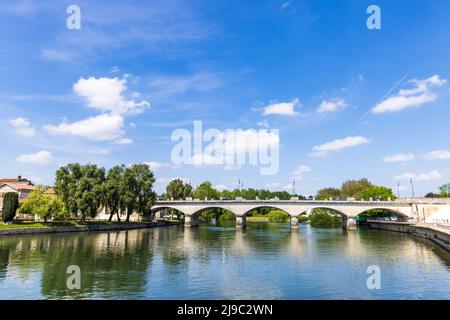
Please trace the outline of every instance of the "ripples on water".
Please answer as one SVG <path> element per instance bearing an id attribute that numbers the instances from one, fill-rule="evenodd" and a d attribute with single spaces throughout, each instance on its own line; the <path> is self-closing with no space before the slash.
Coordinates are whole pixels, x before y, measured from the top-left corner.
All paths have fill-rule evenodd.
<path id="1" fill-rule="evenodd" d="M 58 299 L 62 298 L 129 299 L 417 299 L 450 299 L 450 254 L 428 241 L 402 234 L 376 230 L 345 231 L 341 229 L 315 229 L 303 224 L 299 230 L 291 230 L 288 224 L 249 222 L 247 230 L 235 230 L 234 226 L 219 226 L 203 225 L 199 228 L 185 229 L 181 226 L 116 232 L 35 235 L 0 237 L 0 299 Z M 69 265 L 78 265 L 81 269 L 81 290 L 67 290 L 66 285 L 67 275 L 66 270 Z M 365 271 L 369 265 L 378 265 L 381 269 L 381 290 L 367 290 L 366 281 L 369 275 Z"/>

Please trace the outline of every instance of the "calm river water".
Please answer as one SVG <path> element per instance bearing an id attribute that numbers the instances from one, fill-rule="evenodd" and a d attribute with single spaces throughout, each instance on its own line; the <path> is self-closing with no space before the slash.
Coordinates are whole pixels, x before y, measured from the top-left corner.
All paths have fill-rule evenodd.
<path id="1" fill-rule="evenodd" d="M 119 299 L 398 299 L 450 299 L 450 253 L 427 241 L 401 234 L 383 231 L 362 229 L 347 232 L 340 229 L 315 229 L 303 224 L 299 230 L 290 230 L 289 224 L 249 223 L 245 231 L 236 231 L 233 226 L 225 227 L 206 225 L 186 231 L 182 226 L 114 232 L 56 234 L 0 237 L 0 299 L 49 299 L 72 298 Z M 68 290 L 66 284 L 68 275 L 66 271 L 69 265 L 78 265 L 81 271 L 81 289 Z M 379 265 L 381 272 L 381 289 L 368 290 L 366 281 L 369 276 L 366 272 L 369 265 Z"/>

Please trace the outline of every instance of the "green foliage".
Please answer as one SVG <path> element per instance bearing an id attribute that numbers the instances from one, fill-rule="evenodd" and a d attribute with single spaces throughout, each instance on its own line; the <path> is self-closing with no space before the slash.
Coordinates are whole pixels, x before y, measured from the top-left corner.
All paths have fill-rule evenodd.
<path id="1" fill-rule="evenodd" d="M 211 182 L 207 181 L 201 184 L 197 187 L 193 193 L 193 196 L 198 199 L 204 200 L 206 198 L 210 200 L 213 199 L 219 199 L 220 197 L 220 192 L 213 188 Z"/>
<path id="2" fill-rule="evenodd" d="M 374 210 L 369 210 L 362 213 L 357 216 L 357 220 L 360 221 L 364 221 L 368 219 L 373 219 L 381 217 L 393 217 L 396 215 L 386 210 L 380 209 L 372 209 Z"/>
<path id="3" fill-rule="evenodd" d="M 393 194 L 392 189 L 381 186 L 371 186 L 359 192 L 359 198 L 367 200 L 371 198 L 375 200 L 388 200 L 389 198 L 393 200 L 397 197 Z"/>
<path id="4" fill-rule="evenodd" d="M 235 215 L 229 211 L 226 211 L 226 210 L 220 215 L 219 220 L 220 221 L 226 221 L 235 220 Z"/>
<path id="5" fill-rule="evenodd" d="M 271 222 L 285 222 L 290 220 L 290 216 L 285 212 L 280 210 L 272 210 L 268 215 L 270 223 Z"/>
<path id="6" fill-rule="evenodd" d="M 446 183 L 448 184 L 444 184 L 439 187 L 440 192 L 440 196 L 443 197 L 449 197 L 450 195 L 450 183 Z"/>
<path id="7" fill-rule="evenodd" d="M 430 192 L 426 194 L 425 197 L 426 198 L 437 198 L 441 197 L 441 195 L 437 193 Z"/>
<path id="8" fill-rule="evenodd" d="M 301 215 L 297 217 L 299 222 L 300 223 L 304 223 L 308 221 L 309 221 L 309 217 L 305 215 Z"/>
<path id="9" fill-rule="evenodd" d="M 69 213 L 73 216 L 77 216 L 81 213 L 81 220 L 85 221 L 86 216 L 95 217 L 98 211 L 102 206 L 106 207 L 110 214 L 110 220 L 114 214 L 117 214 L 119 221 L 119 213 L 127 212 L 127 222 L 134 211 L 144 216 L 150 215 L 152 207 L 156 200 L 156 195 L 153 190 L 154 176 L 147 164 L 136 164 L 129 167 L 120 166 L 116 166 L 110 169 L 105 178 L 105 169 L 91 164 L 82 166 L 77 163 L 73 163 L 58 169 L 56 173 L 56 178 L 55 189 L 62 200 Z"/>
<path id="10" fill-rule="evenodd" d="M 343 183 L 340 189 L 342 198 L 343 197 L 353 197 L 357 199 L 361 199 L 361 197 L 360 193 L 365 190 L 373 186 L 373 185 L 368 179 L 364 178 L 363 178 L 359 180 L 348 180 Z"/>
<path id="11" fill-rule="evenodd" d="M 45 195 L 43 188 L 35 188 L 30 194 L 23 204 L 20 207 L 20 213 L 25 214 L 37 215 L 47 221 L 48 218 L 53 217 L 66 217 L 67 213 L 66 209 L 62 200 L 58 197 Z"/>
<path id="12" fill-rule="evenodd" d="M 188 197 L 191 197 L 193 192 L 192 191 L 192 187 L 191 185 L 187 183 L 182 183 L 184 182 L 180 179 L 175 179 L 170 181 L 166 188 L 166 199 L 182 200 Z"/>
<path id="13" fill-rule="evenodd" d="M 334 199 L 340 197 L 341 197 L 341 190 L 336 188 L 323 188 L 318 191 L 316 197 L 317 200 L 327 200 L 331 198 Z"/>
<path id="14" fill-rule="evenodd" d="M 18 200 L 18 194 L 14 192 L 9 192 L 5 194 L 3 198 L 2 219 L 3 222 L 8 222 L 13 221 L 16 214 L 17 209 L 19 205 Z"/>
<path id="15" fill-rule="evenodd" d="M 81 213 L 82 221 L 84 221 L 87 216 L 94 218 L 97 214 L 99 207 L 104 203 L 105 199 L 103 191 L 105 178 L 105 169 L 97 167 L 97 165 L 89 164 L 82 166 L 76 162 L 59 168 L 56 173 L 56 182 L 55 189 L 67 208 L 69 213 L 75 216 Z"/>
<path id="16" fill-rule="evenodd" d="M 341 226 L 342 224 L 341 217 L 337 215 L 331 210 L 318 208 L 319 209 L 313 209 L 313 211 L 310 217 L 310 224 L 312 227 L 321 228 L 336 228 Z"/>

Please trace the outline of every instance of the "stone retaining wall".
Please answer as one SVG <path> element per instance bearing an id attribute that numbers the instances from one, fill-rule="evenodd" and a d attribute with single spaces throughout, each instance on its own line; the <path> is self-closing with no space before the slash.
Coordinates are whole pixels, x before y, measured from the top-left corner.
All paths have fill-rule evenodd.
<path id="1" fill-rule="evenodd" d="M 406 223 L 390 222 L 384 221 L 368 221 L 370 228 L 379 229 L 410 234 L 416 236 L 430 240 L 450 252 L 450 231 L 446 232 L 447 231 L 438 230 L 432 226 L 419 225 L 415 225 Z"/>
<path id="2" fill-rule="evenodd" d="M 52 233 L 75 232 L 98 231 L 126 230 L 133 229 L 151 228 L 153 227 L 168 226 L 180 224 L 177 222 L 158 222 L 156 223 L 143 223 L 129 224 L 93 225 L 69 226 L 56 227 L 40 228 L 20 228 L 4 229 L 0 229 L 0 236 L 5 235 L 35 234 Z"/>

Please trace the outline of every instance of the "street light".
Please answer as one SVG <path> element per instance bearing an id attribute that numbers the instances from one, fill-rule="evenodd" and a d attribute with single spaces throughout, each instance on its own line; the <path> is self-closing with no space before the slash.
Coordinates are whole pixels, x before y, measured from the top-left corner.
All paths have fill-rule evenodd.
<path id="1" fill-rule="evenodd" d="M 415 198 L 414 189 L 413 179 L 411 177 L 410 181 L 412 193 L 412 198 L 414 199 Z"/>
<path id="2" fill-rule="evenodd" d="M 399 200 L 400 198 L 400 183 L 398 180 L 397 185 L 397 196 Z"/>

